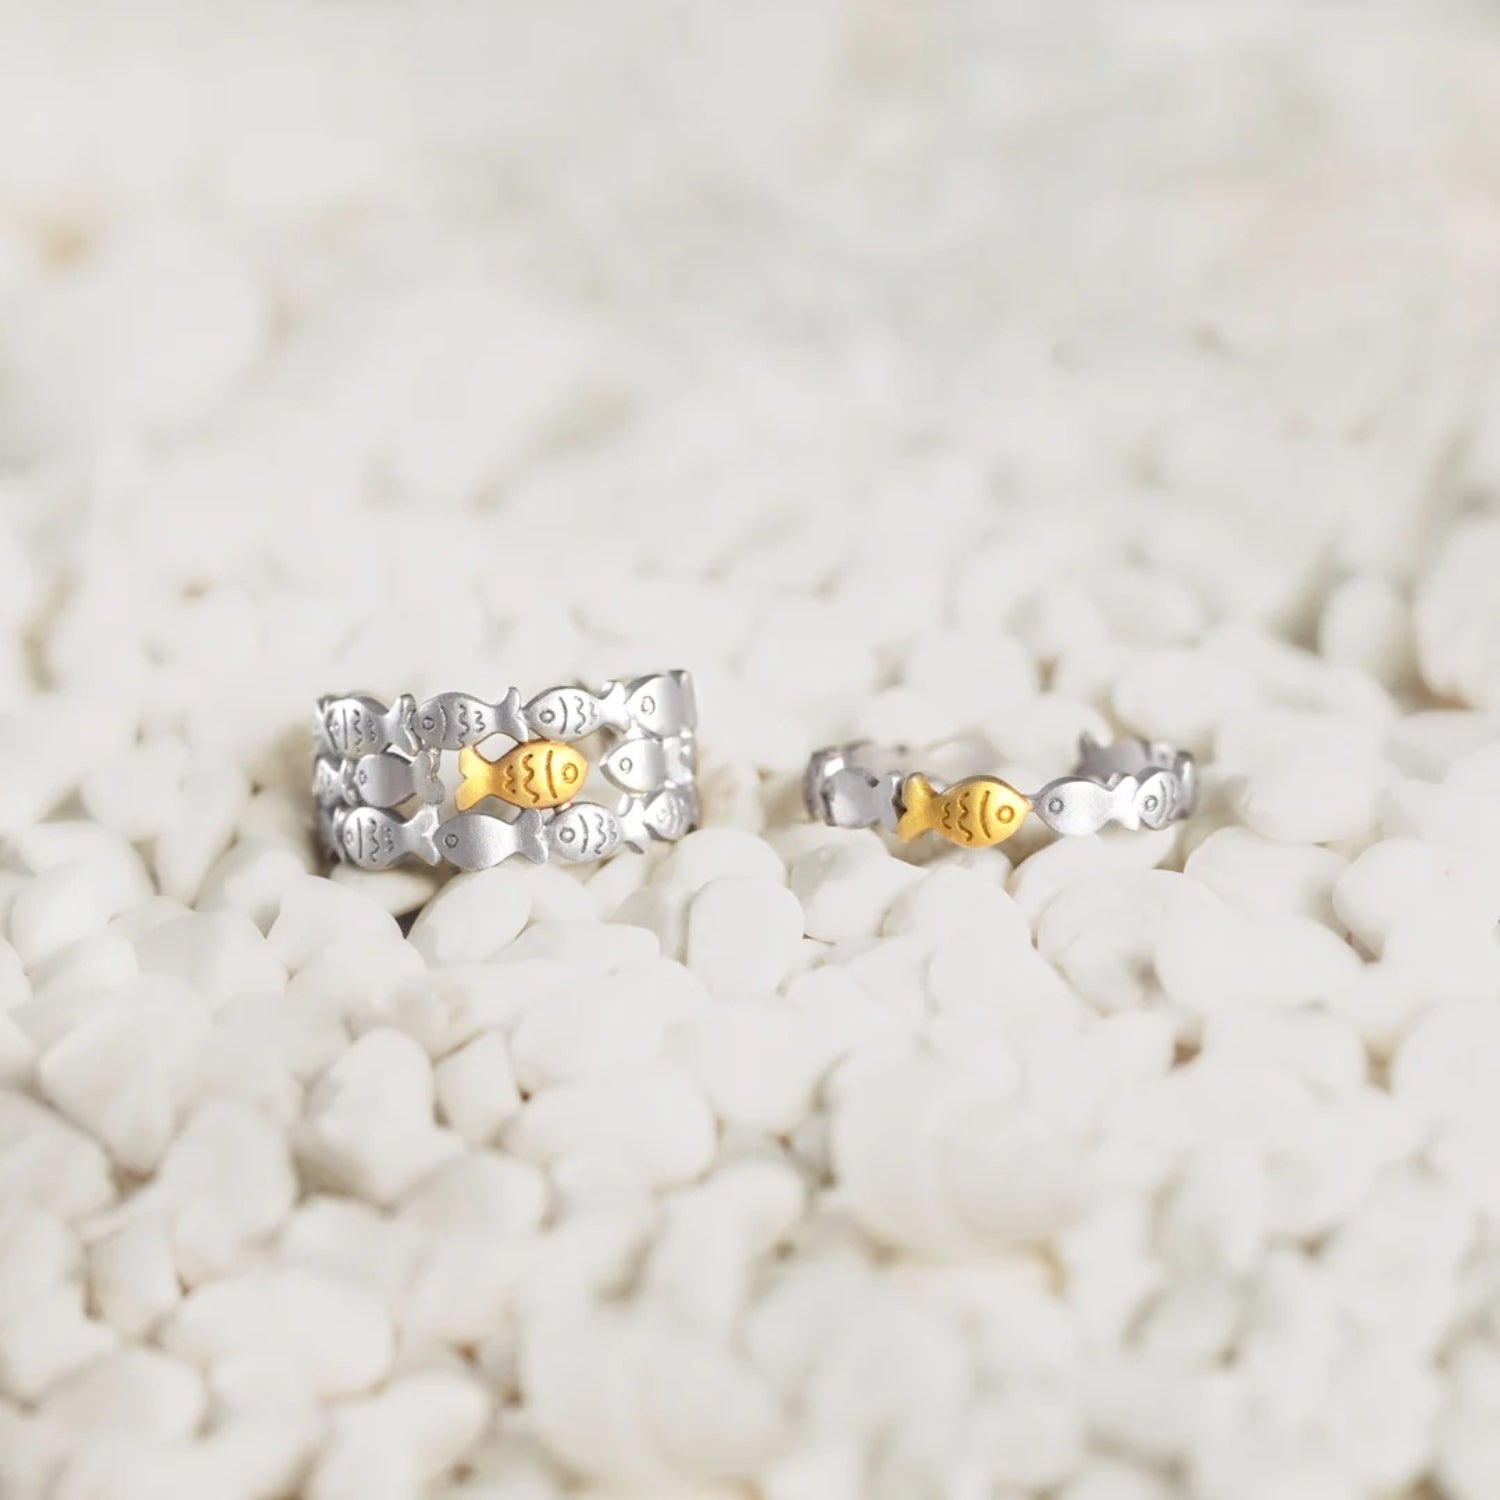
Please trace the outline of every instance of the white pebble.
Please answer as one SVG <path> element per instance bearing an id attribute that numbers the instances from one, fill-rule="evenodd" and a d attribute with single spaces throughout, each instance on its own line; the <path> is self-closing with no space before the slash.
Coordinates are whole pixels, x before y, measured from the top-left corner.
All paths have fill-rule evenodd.
<path id="1" fill-rule="evenodd" d="M 283 962 L 248 915 L 235 911 L 208 915 L 190 914 L 162 923 L 145 934 L 136 945 L 141 973 L 174 975 L 187 981 L 214 1007 L 221 1005 L 235 995 L 250 992 L 282 993 L 288 976 Z"/>
<path id="2" fill-rule="evenodd" d="M 701 828 L 690 833 L 672 848 L 653 877 L 652 886 L 670 900 L 688 900 L 712 880 L 723 877 L 739 877 L 785 883 L 786 871 L 778 854 L 761 838 L 734 828 Z"/>
<path id="3" fill-rule="evenodd" d="M 1248 917 L 1299 917 L 1328 922 L 1334 911 L 1333 890 L 1350 863 L 1339 853 L 1318 846 L 1279 843 L 1243 828 L 1229 827 L 1215 830 L 1189 854 L 1183 871 Z"/>
<path id="4" fill-rule="evenodd" d="M 120 907 L 112 890 L 97 878 L 97 868 L 85 865 L 64 865 L 47 870 L 36 877 L 18 893 L 9 913 L 10 942 L 27 966 L 38 966 L 81 940 L 101 933 Z"/>
<path id="5" fill-rule="evenodd" d="M 1392 1064 L 1391 1086 L 1396 1098 L 1434 1124 L 1456 1126 L 1479 1122 L 1489 1129 L 1500 1128 L 1500 1098 L 1493 1085 L 1500 1065 L 1500 1017 L 1491 1000 L 1458 1000 L 1438 1005 L 1419 1023 L 1402 1044 Z"/>
<path id="6" fill-rule="evenodd" d="M 513 1033 L 511 1050 L 520 1084 L 530 1092 L 539 1087 L 649 1062 L 660 1051 L 664 1034 L 671 1025 L 707 1005 L 708 995 L 702 980 L 690 970 L 668 960 L 656 959 L 569 987 L 526 1012 Z"/>
<path id="7" fill-rule="evenodd" d="M 965 931 L 983 932 L 983 941 L 1007 944 L 1015 940 L 1029 945 L 1030 933 L 1024 917 L 1003 885 L 973 871 L 956 866 L 937 865 L 901 893 L 888 912 L 882 930 L 887 934 L 913 933 L 938 938 Z"/>
<path id="8" fill-rule="evenodd" d="M 279 909 L 268 935 L 271 944 L 290 973 L 295 974 L 335 941 L 374 942 L 400 937 L 400 929 L 392 916 L 369 898 L 322 878 L 305 875 L 285 888 Z"/>
<path id="9" fill-rule="evenodd" d="M 1210 919 L 1222 909 L 1217 899 L 1183 876 L 1159 870 L 1096 875 L 1065 887 L 1043 911 L 1037 933 L 1037 950 L 1096 1008 L 1108 1012 L 1151 1004 L 1159 992 L 1154 967 L 1157 944 L 1168 930 L 1189 930 L 1201 919 Z"/>
<path id="10" fill-rule="evenodd" d="M 376 1203 L 390 1203 L 400 1196 L 414 1181 L 463 1149 L 461 1139 L 433 1122 L 434 1088 L 430 1062 L 418 1043 L 401 1031 L 382 1029 L 364 1034 L 314 1085 L 308 1095 L 306 1117 L 294 1136 L 298 1156 L 318 1180 Z"/>
<path id="11" fill-rule="evenodd" d="M 1377 956 L 1383 952 L 1388 935 L 1409 913 L 1422 911 L 1440 900 L 1445 882 L 1444 860 L 1436 849 L 1414 838 L 1392 838 L 1377 842 L 1364 851 L 1340 877 L 1332 895 L 1337 916 L 1367 951 Z"/>
<path id="12" fill-rule="evenodd" d="M 169 1441 L 190 1436 L 205 1415 L 206 1397 L 202 1375 L 190 1365 L 152 1348 L 129 1348 L 107 1356 L 52 1387 L 40 1408 L 48 1419 L 59 1422 L 77 1441 L 87 1442 L 111 1435 Z"/>
<path id="13" fill-rule="evenodd" d="M 511 1060 L 510 1048 L 504 1033 L 496 1029 L 483 1032 L 436 1063 L 434 1074 L 437 1103 L 446 1122 L 469 1142 L 479 1145 L 494 1140 L 521 1108 L 521 1098 Z"/>
<path id="14" fill-rule="evenodd" d="M 220 857 L 207 871 L 200 886 L 196 906 L 199 911 L 207 913 L 229 910 L 245 912 L 262 931 L 269 931 L 288 890 L 299 883 L 309 873 L 305 861 L 285 846 L 242 840 Z"/>
<path id="15" fill-rule="evenodd" d="M 546 1165 L 571 1155 L 625 1163 L 654 1185 L 672 1185 L 694 1179 L 709 1166 L 717 1140 L 713 1114 L 701 1092 L 677 1070 L 655 1064 L 638 1069 L 541 1090 L 526 1103 L 520 1116 L 507 1133 L 507 1145 L 522 1156 Z"/>
<path id="16" fill-rule="evenodd" d="M 691 901 L 688 932 L 688 965 L 713 992 L 728 995 L 772 992 L 790 972 L 803 938 L 803 911 L 797 897 L 782 884 L 759 878 L 724 876 L 708 881 Z"/>
<path id="17" fill-rule="evenodd" d="M 19 1007 L 31 998 L 32 987 L 27 975 L 25 963 L 12 944 L 0 938 L 0 1011 L 7 1011 Z"/>
<path id="18" fill-rule="evenodd" d="M 29 1203 L 69 1220 L 104 1208 L 115 1198 L 115 1189 L 108 1157 L 97 1143 L 46 1106 L 14 1090 L 0 1088 L 0 1201 L 9 1205 Z"/>
<path id="19" fill-rule="evenodd" d="M 39 1058 L 36 1077 L 44 1093 L 61 1111 L 93 1134 L 122 1166 L 140 1173 L 154 1168 L 176 1128 L 178 1100 L 209 1027 L 204 1005 L 179 981 L 157 975 L 143 978 L 69 1031 Z"/>
<path id="20" fill-rule="evenodd" d="M 1366 575 L 1345 580 L 1330 596 L 1320 618 L 1318 628 L 1319 647 L 1323 658 L 1364 672 L 1392 690 L 1409 686 L 1415 678 L 1416 656 L 1410 607 L 1390 580 Z"/>
<path id="21" fill-rule="evenodd" d="M 329 1440 L 307 1481 L 308 1500 L 402 1500 L 419 1493 L 456 1463 L 481 1433 L 490 1414 L 490 1402 L 474 1381 L 456 1373 L 434 1370 L 406 1375 L 375 1396 L 345 1405 L 334 1415 Z"/>
<path id="22" fill-rule="evenodd" d="M 86 1316 L 80 1287 L 59 1284 L 35 1295 L 0 1321 L 0 1393 L 22 1401 L 34 1401 L 57 1382 L 115 1350 L 118 1341 L 113 1329 Z"/>
<path id="23" fill-rule="evenodd" d="M 802 903 L 808 936 L 824 942 L 838 942 L 879 933 L 897 897 L 922 878 L 922 870 L 867 844 L 839 843 L 814 850 L 797 859 L 790 874 L 791 889 Z"/>
<path id="24" fill-rule="evenodd" d="M 525 879 L 515 871 L 503 866 L 486 871 L 457 876 L 430 901 L 413 924 L 409 940 L 433 968 L 491 958 L 515 939 L 524 928 L 532 913 L 532 896 Z"/>
<path id="25" fill-rule="evenodd" d="M 169 1216 L 177 1273 L 190 1284 L 235 1270 L 249 1247 L 262 1241 L 290 1211 L 297 1195 L 297 1180 L 283 1133 L 257 1110 L 231 1097 L 213 1096 L 188 1118 L 160 1163 L 155 1180 L 132 1202 L 132 1211 L 146 1209 Z"/>
<path id="26" fill-rule="evenodd" d="M 119 1227 L 104 1234 L 89 1246 L 88 1259 L 91 1292 L 103 1319 L 124 1338 L 141 1338 L 181 1301 L 182 1291 L 166 1216 L 138 1214 Z"/>
<path id="27" fill-rule="evenodd" d="M 1156 974 L 1166 999 L 1186 1015 L 1203 1016 L 1238 1007 L 1272 1006 L 1295 1007 L 1326 1001 L 1335 996 L 1360 968 L 1360 958 L 1342 939 L 1321 924 L 1305 919 L 1253 919 L 1221 905 L 1203 906 L 1169 921 L 1160 932 L 1154 960 Z"/>
<path id="28" fill-rule="evenodd" d="M 579 969 L 607 975 L 633 963 L 646 961 L 659 956 L 661 944 L 656 934 L 644 928 L 613 922 L 548 920 L 533 923 L 510 947 L 504 955 L 506 962 L 557 959 Z"/>
<path id="29" fill-rule="evenodd" d="M 218 756 L 198 765 L 190 766 L 184 778 L 181 808 L 168 820 L 152 844 L 152 859 L 161 891 L 177 899 L 192 902 L 214 862 L 229 845 L 240 816 L 250 797 L 250 782 L 242 770 Z"/>
<path id="30" fill-rule="evenodd" d="M 1500 598 L 1493 585 L 1500 572 L 1500 520 L 1475 519 L 1458 523 L 1450 533 L 1438 559 L 1420 578 L 1414 609 L 1419 658 L 1424 679 L 1432 693 L 1489 710 L 1500 709 Z"/>
<path id="31" fill-rule="evenodd" d="M 438 1233 L 478 1231 L 488 1237 L 519 1239 L 535 1231 L 541 1224 L 552 1196 L 546 1177 L 536 1168 L 497 1151 L 471 1151 L 440 1167 L 416 1184 L 402 1199 L 398 1208 L 401 1222 Z"/>
<path id="32" fill-rule="evenodd" d="M 1318 844 L 1359 837 L 1373 829 L 1386 780 L 1379 726 L 1366 718 L 1259 707 L 1233 719 L 1217 736 L 1216 755 L 1224 771 L 1232 776 L 1234 801 L 1247 826 L 1266 837 L 1284 842 Z"/>
<path id="33" fill-rule="evenodd" d="M 91 818 L 134 843 L 153 838 L 180 809 L 183 779 L 190 759 L 186 746 L 174 736 L 146 740 L 100 762 L 82 779 L 80 797 Z"/>
<path id="34" fill-rule="evenodd" d="M 442 1057 L 487 1030 L 498 1027 L 509 1031 L 533 1008 L 575 981 L 577 976 L 562 959 L 538 958 L 519 960 L 509 953 L 504 962 L 463 966 L 421 973 L 399 981 L 372 1020 L 386 1019 L 419 1041 L 431 1057 Z"/>
<path id="35" fill-rule="evenodd" d="M 309 1269 L 281 1266 L 215 1282 L 194 1291 L 168 1321 L 161 1336 L 164 1348 L 201 1364 L 248 1354 L 282 1361 L 322 1396 L 334 1398 L 356 1394 L 383 1380 L 392 1365 L 393 1337 L 389 1316 L 374 1295 L 342 1279 Z"/>
<path id="36" fill-rule="evenodd" d="M 772 1003 L 748 999 L 704 1006 L 672 1028 L 668 1052 L 701 1087 L 724 1125 L 784 1136 L 794 1130 L 811 1110 L 818 1081 L 845 1044 L 837 1031 L 818 1018 Z"/>
<path id="37" fill-rule="evenodd" d="M 1145 654 L 1126 670 L 1113 685 L 1111 703 L 1125 726 L 1136 733 L 1167 740 L 1176 746 L 1196 752 L 1206 751 L 1218 726 L 1252 698 L 1253 687 L 1244 671 L 1201 650 L 1169 649 Z"/>

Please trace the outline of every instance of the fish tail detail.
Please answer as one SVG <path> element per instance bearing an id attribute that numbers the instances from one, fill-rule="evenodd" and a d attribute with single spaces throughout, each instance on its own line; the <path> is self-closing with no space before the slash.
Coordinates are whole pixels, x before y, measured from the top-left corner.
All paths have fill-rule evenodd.
<path id="1" fill-rule="evenodd" d="M 415 699 L 410 694 L 402 694 L 387 715 L 386 730 L 391 745 L 409 756 L 415 756 L 421 745 L 415 732 L 413 721 L 416 709 Z"/>
<path id="2" fill-rule="evenodd" d="M 441 821 L 437 807 L 429 803 L 420 808 L 407 822 L 405 826 L 410 852 L 429 865 L 438 865 L 441 857 L 436 845 L 436 835 Z"/>
<path id="3" fill-rule="evenodd" d="M 423 803 L 440 803 L 446 792 L 439 773 L 439 758 L 435 751 L 419 752 L 413 767 L 414 790 L 421 796 Z"/>
<path id="4" fill-rule="evenodd" d="M 629 729 L 631 721 L 627 706 L 628 691 L 624 682 L 613 680 L 605 685 L 601 694 L 595 695 L 601 713 L 601 722 L 623 732 Z"/>
<path id="5" fill-rule="evenodd" d="M 516 851 L 532 862 L 539 864 L 546 861 L 548 853 L 546 834 L 546 825 L 540 813 L 532 808 L 522 812 L 514 824 L 516 835 Z"/>
<path id="6" fill-rule="evenodd" d="M 1140 829 L 1140 815 L 1136 804 L 1140 791 L 1140 784 L 1135 777 L 1126 776 L 1112 790 L 1113 797 L 1112 818 L 1121 827 L 1132 830 Z"/>
<path id="7" fill-rule="evenodd" d="M 462 780 L 455 793 L 455 806 L 458 811 L 467 811 L 492 793 L 490 785 L 493 766 L 473 746 L 462 748 L 459 753 L 458 768 Z"/>
<path id="8" fill-rule="evenodd" d="M 897 836 L 904 841 L 912 841 L 933 824 L 933 808 L 937 795 L 930 782 L 920 774 L 915 774 L 908 778 L 902 789 L 903 811 L 897 826 Z"/>
<path id="9" fill-rule="evenodd" d="M 497 732 L 506 736 L 519 743 L 533 737 L 522 708 L 519 690 L 512 686 L 501 701 L 494 705 Z"/>

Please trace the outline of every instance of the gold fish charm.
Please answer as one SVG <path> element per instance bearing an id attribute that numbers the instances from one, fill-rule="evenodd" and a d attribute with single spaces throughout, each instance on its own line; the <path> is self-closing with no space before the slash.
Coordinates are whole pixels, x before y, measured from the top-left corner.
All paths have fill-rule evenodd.
<path id="1" fill-rule="evenodd" d="M 523 741 L 496 762 L 487 761 L 473 745 L 460 750 L 458 766 L 463 780 L 454 794 L 457 810 L 466 811 L 490 795 L 523 809 L 550 809 L 572 800 L 582 788 L 588 772 L 588 761 L 572 745 L 558 741 Z"/>
<path id="2" fill-rule="evenodd" d="M 904 808 L 896 830 L 902 840 L 909 841 L 931 829 L 961 848 L 981 848 L 998 844 L 1013 835 L 1032 808 L 1029 799 L 1001 780 L 985 776 L 970 778 L 939 793 L 925 777 L 916 773 L 906 780 L 901 791 Z"/>

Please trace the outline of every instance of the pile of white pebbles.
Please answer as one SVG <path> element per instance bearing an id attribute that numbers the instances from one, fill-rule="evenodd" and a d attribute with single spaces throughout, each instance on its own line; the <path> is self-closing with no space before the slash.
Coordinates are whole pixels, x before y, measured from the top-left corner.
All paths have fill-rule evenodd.
<path id="1" fill-rule="evenodd" d="M 554 1500 L 1493 1500 L 1500 1491 L 1500 605 L 1500 18 L 1479 2 L 1237 6 L 799 0 L 752 6 L 234 3 L 0 4 L 0 1493 L 8 1500 Z M 674 848 L 601 866 L 323 875 L 306 803 L 310 704 L 323 691 L 522 693 L 682 666 L 699 684 L 705 827 Z M 1068 769 L 1080 731 L 1167 737 L 1202 757 L 1202 810 L 1183 828 L 963 852 L 807 824 L 796 787 L 808 751 L 857 734 L 935 745 L 1029 789 Z"/>

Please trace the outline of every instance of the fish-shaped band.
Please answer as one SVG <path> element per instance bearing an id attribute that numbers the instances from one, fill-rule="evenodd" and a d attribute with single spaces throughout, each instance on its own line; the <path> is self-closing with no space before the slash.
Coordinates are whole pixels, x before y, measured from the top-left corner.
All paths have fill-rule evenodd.
<path id="1" fill-rule="evenodd" d="M 493 697 L 462 692 L 401 696 L 389 707 L 366 693 L 323 698 L 316 709 L 313 791 L 321 842 L 334 859 L 379 871 L 405 859 L 478 871 L 512 857 L 584 863 L 682 838 L 697 822 L 695 706 L 691 677 L 681 670 L 608 680 L 597 690 L 575 685 L 554 686 L 526 700 L 515 686 Z M 612 805 L 582 797 L 593 765 L 619 798 Z M 586 754 L 574 744 L 596 736 L 599 747 Z"/>
<path id="2" fill-rule="evenodd" d="M 922 773 L 898 769 L 907 754 L 862 744 L 825 748 L 811 757 L 804 780 L 804 798 L 811 817 L 838 828 L 887 828 L 906 841 L 932 831 L 962 849 L 988 848 L 1011 837 L 1032 813 L 1051 830 L 1062 835 L 1093 835 L 1112 825 L 1126 829 L 1162 829 L 1191 815 L 1196 801 L 1196 770 L 1192 756 L 1163 743 L 1128 737 L 1104 745 L 1085 734 L 1075 770 L 1028 795 L 995 776 L 973 776 L 941 787 Z"/>

